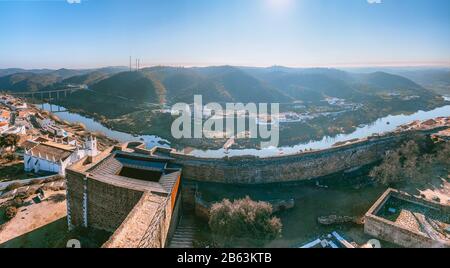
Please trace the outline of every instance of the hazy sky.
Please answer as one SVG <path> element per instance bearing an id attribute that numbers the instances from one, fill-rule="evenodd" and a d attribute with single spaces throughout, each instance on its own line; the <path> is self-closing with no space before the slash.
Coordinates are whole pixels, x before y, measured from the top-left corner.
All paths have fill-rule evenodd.
<path id="1" fill-rule="evenodd" d="M 234 65 L 268 66 L 273 65 L 300 66 L 416 65 L 450 65 L 450 0 L 157 0 L 0 0 L 0 68 L 11 67 L 34 68 L 79 68 L 112 65 L 128 65 L 129 56 L 141 58 L 142 65 L 170 65 L 197 66 L 229 64 Z"/>

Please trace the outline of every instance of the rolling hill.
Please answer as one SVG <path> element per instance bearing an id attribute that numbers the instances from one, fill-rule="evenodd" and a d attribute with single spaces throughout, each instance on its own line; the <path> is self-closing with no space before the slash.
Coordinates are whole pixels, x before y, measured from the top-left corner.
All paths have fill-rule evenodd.
<path id="1" fill-rule="evenodd" d="M 65 84 L 71 83 L 88 84 L 83 82 L 94 82 L 99 81 L 107 77 L 106 75 L 111 75 L 128 69 L 125 67 L 104 67 L 106 68 L 94 69 L 84 69 L 80 70 L 72 69 L 66 69 L 64 68 L 56 70 L 46 69 L 37 69 L 27 70 L 18 68 L 0 69 L 0 90 L 13 92 L 24 91 L 36 91 L 64 87 Z M 106 74 L 102 77 L 98 77 L 98 73 Z"/>
<path id="2" fill-rule="evenodd" d="M 121 72 L 98 82 L 92 85 L 92 90 L 105 95 L 113 96 L 138 102 L 161 103 L 165 102 L 166 89 L 164 87 L 158 80 L 153 78 L 152 75 L 144 72 Z"/>
<path id="3" fill-rule="evenodd" d="M 366 101 L 382 95 L 413 95 L 420 96 L 424 99 L 436 97 L 435 93 L 405 77 L 395 74 L 379 71 L 364 73 L 358 73 L 326 68 L 292 68 L 277 66 L 266 68 L 223 66 L 186 68 L 158 66 L 134 71 L 123 71 L 126 67 L 111 67 L 87 70 L 72 70 L 68 69 L 50 70 L 40 70 L 36 73 L 28 72 L 11 74 L 0 77 L 0 89 L 12 91 L 36 91 L 44 89 L 61 87 L 67 84 L 87 84 L 96 96 L 89 96 L 89 102 L 94 98 L 99 98 L 95 103 L 107 102 L 109 104 L 119 101 L 127 101 L 128 105 L 149 103 L 157 104 L 183 102 L 192 103 L 194 94 L 202 94 L 204 102 L 240 102 L 244 103 L 253 102 L 272 102 L 287 103 L 295 101 L 319 102 L 327 97 L 345 98 L 354 101 Z M 89 94 L 75 93 L 68 102 L 75 102 L 77 106 L 84 102 Z M 436 83 L 444 83 L 446 79 L 445 73 L 435 79 Z M 7 69 L 11 72 L 16 69 Z"/>
<path id="4" fill-rule="evenodd" d="M 42 74 L 38 74 L 26 72 L 27 73 L 17 73 L 4 76 L 0 78 L 0 90 L 4 90 L 13 92 L 26 91 L 38 91 L 46 87 L 54 84 L 58 82 L 59 77 L 53 74 L 49 73 Z"/>

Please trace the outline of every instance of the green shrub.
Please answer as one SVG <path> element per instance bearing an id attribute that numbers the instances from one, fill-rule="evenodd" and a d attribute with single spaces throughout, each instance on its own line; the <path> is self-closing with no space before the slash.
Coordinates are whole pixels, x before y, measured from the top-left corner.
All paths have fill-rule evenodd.
<path id="1" fill-rule="evenodd" d="M 22 206 L 24 202 L 24 198 L 20 197 L 21 196 L 16 196 L 13 200 L 13 206 L 18 207 Z"/>
<path id="2" fill-rule="evenodd" d="M 7 220 L 9 220 L 15 217 L 18 211 L 16 207 L 12 206 L 10 206 L 6 208 L 5 212 L 5 216 Z"/>
<path id="3" fill-rule="evenodd" d="M 266 202 L 259 202 L 251 200 L 248 196 L 246 198 L 236 200 L 232 202 L 226 199 L 218 203 L 213 204 L 210 211 L 209 225 L 213 234 L 221 241 L 215 241 L 220 244 L 232 244 L 233 240 L 248 239 L 259 241 L 266 241 L 274 239 L 281 234 L 282 226 L 280 219 L 276 217 L 272 216 L 272 205 Z"/>

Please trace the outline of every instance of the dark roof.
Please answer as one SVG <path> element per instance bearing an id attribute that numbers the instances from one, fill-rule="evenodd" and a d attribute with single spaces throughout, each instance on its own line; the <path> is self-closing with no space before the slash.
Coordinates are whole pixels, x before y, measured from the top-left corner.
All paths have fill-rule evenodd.
<path id="1" fill-rule="evenodd" d="M 50 140 L 48 139 L 40 136 L 33 141 L 37 142 L 45 142 Z"/>
<path id="2" fill-rule="evenodd" d="M 131 153 L 119 151 L 115 151 L 109 156 L 87 171 L 90 177 L 97 180 L 116 185 L 121 187 L 144 191 L 145 190 L 153 192 L 168 194 L 172 191 L 173 187 L 181 173 L 181 169 L 167 168 L 168 161 L 166 158 L 136 153 Z M 148 171 L 153 172 L 160 178 L 156 180 L 144 180 L 121 175 L 122 174 L 121 170 L 125 167 L 135 169 L 138 173 L 140 169 L 144 175 Z"/>
<path id="3" fill-rule="evenodd" d="M 30 150 L 31 149 L 37 145 L 39 144 L 39 143 L 29 140 L 27 140 L 23 142 L 20 146 L 26 150 Z"/>

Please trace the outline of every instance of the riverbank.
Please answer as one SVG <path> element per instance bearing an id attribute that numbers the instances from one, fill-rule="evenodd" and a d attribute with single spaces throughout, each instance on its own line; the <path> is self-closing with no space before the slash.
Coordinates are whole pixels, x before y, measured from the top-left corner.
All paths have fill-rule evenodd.
<path id="1" fill-rule="evenodd" d="M 304 145 L 314 141 L 328 140 L 338 136 L 344 136 L 358 131 L 361 125 L 369 125 L 384 117 L 400 115 L 411 115 L 420 110 L 431 111 L 444 105 L 449 105 L 448 101 L 442 98 L 435 98 L 426 102 L 408 101 L 389 101 L 363 104 L 361 109 L 335 114 L 324 113 L 311 119 L 287 124 L 281 124 L 279 146 L 284 147 L 294 147 L 300 144 Z M 163 140 L 167 140 L 171 147 L 180 150 L 189 147 L 196 148 L 195 152 L 206 151 L 221 151 L 228 139 L 209 139 L 205 138 L 197 139 L 184 138 L 180 139 L 173 139 L 171 132 L 171 124 L 177 117 L 148 108 L 117 117 L 110 118 L 98 113 L 81 110 L 67 102 L 54 102 L 54 105 L 65 105 L 64 109 L 69 109 L 69 113 L 76 114 L 94 121 L 106 128 L 108 133 L 112 131 L 124 133 L 131 133 L 134 138 L 154 135 Z M 261 140 L 257 139 L 242 138 L 236 140 L 230 151 L 253 150 L 259 152 Z M 321 107 L 313 106 L 311 112 L 321 110 Z"/>
<path id="2" fill-rule="evenodd" d="M 64 120 L 72 123 L 81 122 L 90 130 L 103 133 L 107 136 L 122 142 L 131 141 L 144 141 L 149 149 L 155 146 L 170 146 L 180 152 L 199 157 L 218 158 L 235 156 L 252 155 L 261 157 L 272 156 L 283 154 L 292 154 L 307 150 L 314 150 L 330 148 L 336 143 L 357 139 L 365 138 L 375 134 L 379 134 L 391 131 L 404 124 L 417 120 L 426 120 L 442 116 L 450 116 L 450 104 L 426 111 L 418 111 L 410 114 L 390 115 L 381 118 L 377 118 L 358 127 L 353 127 L 354 131 L 347 134 L 339 134 L 332 136 L 324 136 L 320 139 L 315 139 L 289 146 L 282 146 L 278 148 L 250 149 L 245 149 L 241 147 L 227 150 L 221 148 L 224 143 L 226 143 L 226 139 L 212 139 L 208 141 L 215 149 L 209 149 L 202 148 L 203 139 L 191 139 L 190 144 L 193 146 L 177 144 L 178 140 L 166 140 L 155 135 L 156 133 L 150 131 L 153 135 L 133 135 L 126 132 L 133 132 L 128 128 L 118 128 L 124 132 L 118 131 L 116 127 L 104 125 L 94 117 L 90 117 L 85 113 L 78 114 L 69 111 L 58 113 L 59 117 Z M 50 104 L 43 104 L 44 110 L 50 110 Z M 54 109 L 62 108 L 64 111 L 64 107 L 55 106 Z M 141 123 L 146 122 L 142 118 Z M 279 135 L 283 135 L 282 131 Z"/>

